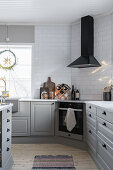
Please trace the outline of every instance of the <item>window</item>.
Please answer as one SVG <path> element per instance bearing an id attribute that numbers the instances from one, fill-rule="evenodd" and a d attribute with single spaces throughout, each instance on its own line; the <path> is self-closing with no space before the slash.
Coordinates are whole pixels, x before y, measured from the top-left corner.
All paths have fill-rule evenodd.
<path id="1" fill-rule="evenodd" d="M 1 68 L 0 69 L 0 78 L 5 78 L 6 82 L 6 90 L 9 91 L 9 96 L 12 97 L 19 97 L 17 98 L 24 97 L 31 97 L 31 66 L 32 50 L 32 46 L 30 45 L 8 45 L 8 47 L 5 45 L 0 45 L 0 51 L 5 51 L 3 50 L 10 49 L 16 56 L 16 65 L 12 68 L 14 69 L 9 70 L 5 70 Z M 0 84 L 0 94 L 3 89 L 3 84 L 2 85 Z M 0 81 L 0 83 L 2 83 L 4 82 Z"/>

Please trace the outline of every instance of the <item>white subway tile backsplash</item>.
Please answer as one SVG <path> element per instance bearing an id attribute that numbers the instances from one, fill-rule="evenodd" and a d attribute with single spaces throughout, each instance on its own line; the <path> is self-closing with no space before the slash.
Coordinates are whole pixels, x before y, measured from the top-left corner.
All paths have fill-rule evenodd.
<path id="1" fill-rule="evenodd" d="M 33 65 L 32 72 L 32 87 L 33 95 L 32 95 L 34 98 L 35 93 L 45 81 L 47 81 L 47 77 L 51 77 L 53 82 L 54 82 L 57 84 L 62 83 L 66 83 L 70 85 L 71 85 L 71 69 L 66 66 L 71 62 L 70 48 L 71 50 L 71 26 L 64 26 L 58 25 L 54 26 L 50 25 L 48 26 L 44 25 L 46 26 L 36 26 L 35 29 L 35 54 L 33 57 L 33 62 L 32 60 Z"/>
<path id="2" fill-rule="evenodd" d="M 72 69 L 71 82 L 71 83 L 75 85 L 75 87 L 79 88 L 81 95 L 81 99 L 86 100 L 84 99 L 91 100 L 102 100 L 103 94 L 103 88 L 108 85 L 108 83 L 111 77 L 112 74 L 113 76 L 113 68 L 112 70 L 113 62 L 113 52 L 113 15 L 107 15 L 109 16 L 99 17 L 94 20 L 95 21 L 94 26 L 94 55 L 99 62 L 102 63 L 102 61 L 104 61 L 109 65 L 103 65 L 103 67 L 98 69 L 99 68 L 94 68 L 76 69 Z M 80 30 L 80 23 L 76 24 L 75 23 L 72 27 L 72 39 L 71 44 L 72 42 L 71 51 L 71 59 L 72 61 L 79 57 L 81 53 L 81 46 L 80 41 L 81 43 Z"/>

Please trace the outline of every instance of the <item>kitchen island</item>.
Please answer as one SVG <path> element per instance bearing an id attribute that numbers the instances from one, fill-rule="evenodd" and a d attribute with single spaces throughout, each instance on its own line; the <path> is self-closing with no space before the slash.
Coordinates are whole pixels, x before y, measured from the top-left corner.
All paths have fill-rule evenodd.
<path id="1" fill-rule="evenodd" d="M 13 160 L 12 156 L 11 147 L 12 139 L 11 141 L 12 125 L 12 104 L 1 104 L 0 107 L 0 170 L 11 170 L 13 164 Z"/>

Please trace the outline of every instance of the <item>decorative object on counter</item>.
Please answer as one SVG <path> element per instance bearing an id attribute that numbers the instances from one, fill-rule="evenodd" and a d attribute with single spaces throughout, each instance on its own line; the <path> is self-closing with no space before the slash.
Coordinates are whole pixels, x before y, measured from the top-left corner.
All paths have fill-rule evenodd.
<path id="1" fill-rule="evenodd" d="M 74 85 L 72 85 L 71 98 L 71 100 L 75 100 L 75 94 Z"/>
<path id="2" fill-rule="evenodd" d="M 103 100 L 106 101 L 111 101 L 111 92 L 112 86 L 109 86 L 104 88 L 103 96 Z"/>
<path id="3" fill-rule="evenodd" d="M 13 52 L 9 49 L 7 50 L 1 51 L 0 54 L 0 68 L 7 70 L 9 70 L 13 69 L 13 68 L 16 64 L 16 55 L 13 53 L 15 52 Z"/>
<path id="4" fill-rule="evenodd" d="M 48 99 L 49 97 L 49 88 L 47 87 L 45 87 L 45 83 L 43 87 L 40 88 L 40 98 L 43 99 Z"/>
<path id="5" fill-rule="evenodd" d="M 55 97 L 55 83 L 51 81 L 51 77 L 48 77 L 48 78 L 47 82 L 43 83 L 45 84 L 43 85 L 49 89 L 49 99 L 54 99 Z"/>
<path id="6" fill-rule="evenodd" d="M 76 100 L 79 100 L 80 98 L 80 94 L 78 89 L 77 89 L 75 94 L 76 98 Z"/>
<path id="7" fill-rule="evenodd" d="M 56 88 L 55 95 L 57 99 L 64 99 L 65 100 L 70 99 L 70 90 L 71 88 L 66 84 L 58 84 Z"/>

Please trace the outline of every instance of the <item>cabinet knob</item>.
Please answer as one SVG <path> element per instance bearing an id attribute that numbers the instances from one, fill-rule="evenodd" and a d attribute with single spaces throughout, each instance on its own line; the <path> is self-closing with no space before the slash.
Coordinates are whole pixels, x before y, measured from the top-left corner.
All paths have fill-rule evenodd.
<path id="1" fill-rule="evenodd" d="M 10 141 L 9 137 L 8 139 L 7 137 L 7 142 Z"/>
<path id="2" fill-rule="evenodd" d="M 105 122 L 101 125 L 106 126 L 107 126 Z"/>
<path id="3" fill-rule="evenodd" d="M 107 149 L 106 144 L 103 144 L 102 146 Z"/>
<path id="4" fill-rule="evenodd" d="M 54 103 L 51 104 L 54 105 Z"/>
<path id="5" fill-rule="evenodd" d="M 89 109 L 91 109 L 91 106 L 89 106 Z"/>
<path id="6" fill-rule="evenodd" d="M 89 117 L 91 117 L 91 114 L 89 114 Z"/>
<path id="7" fill-rule="evenodd" d="M 7 119 L 7 122 L 10 122 L 10 119 Z"/>
<path id="8" fill-rule="evenodd" d="M 11 110 L 7 109 L 7 113 L 11 112 L 9 111 Z"/>
<path id="9" fill-rule="evenodd" d="M 68 136 L 71 136 L 69 133 Z"/>
<path id="10" fill-rule="evenodd" d="M 92 134 L 92 132 L 93 131 L 89 130 L 89 133 Z"/>
<path id="11" fill-rule="evenodd" d="M 7 151 L 9 151 L 11 149 L 7 147 Z"/>
<path id="12" fill-rule="evenodd" d="M 105 111 L 101 114 L 106 115 L 106 112 Z"/>
<path id="13" fill-rule="evenodd" d="M 9 132 L 11 130 L 7 128 L 7 132 Z"/>

